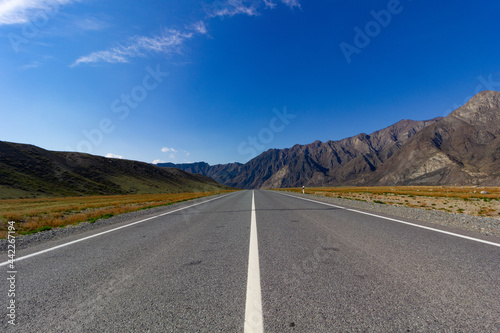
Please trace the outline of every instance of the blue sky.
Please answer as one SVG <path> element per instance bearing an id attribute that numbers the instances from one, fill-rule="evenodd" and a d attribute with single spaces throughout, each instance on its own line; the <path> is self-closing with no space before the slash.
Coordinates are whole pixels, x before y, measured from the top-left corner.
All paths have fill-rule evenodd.
<path id="1" fill-rule="evenodd" d="M 0 140 L 33 144 L 50 150 L 87 152 L 149 162 L 159 161 L 180 163 L 202 161 L 210 163 L 246 162 L 257 154 L 271 148 L 284 148 L 316 141 L 336 140 L 362 133 L 370 133 L 404 119 L 422 120 L 446 115 L 476 93 L 487 89 L 500 90 L 500 2 L 487 0 L 475 2 L 461 0 L 441 2 L 426 0 L 345 1 L 327 0 L 223 0 L 219 1 L 171 0 L 120 1 L 108 0 L 0 0 Z"/>

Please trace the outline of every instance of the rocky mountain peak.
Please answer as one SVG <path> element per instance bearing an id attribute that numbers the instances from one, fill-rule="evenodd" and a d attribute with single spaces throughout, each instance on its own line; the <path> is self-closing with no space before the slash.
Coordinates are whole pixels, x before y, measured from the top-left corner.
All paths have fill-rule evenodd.
<path id="1" fill-rule="evenodd" d="M 500 121 L 500 92 L 494 91 L 483 91 L 476 95 L 463 106 L 452 112 L 449 116 L 457 118 L 467 123 L 477 125 L 481 124 L 490 128 L 492 124 L 497 128 L 492 130 L 497 133 L 498 129 L 498 124 Z"/>

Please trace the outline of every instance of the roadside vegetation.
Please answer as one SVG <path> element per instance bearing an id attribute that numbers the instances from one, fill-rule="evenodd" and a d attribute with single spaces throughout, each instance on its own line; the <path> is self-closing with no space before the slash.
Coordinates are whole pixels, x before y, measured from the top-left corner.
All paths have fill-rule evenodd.
<path id="1" fill-rule="evenodd" d="M 16 233 L 20 235 L 34 233 L 60 227 L 77 224 L 81 222 L 88 222 L 92 223 L 99 219 L 107 218 L 124 213 L 155 207 L 169 205 L 175 203 L 233 191 L 227 190 L 209 192 L 166 194 L 115 195 L 111 196 L 91 196 L 75 197 L 28 199 L 14 199 L 0 200 L 0 238 L 7 238 L 8 221 L 16 221 Z"/>
<path id="2" fill-rule="evenodd" d="M 500 187 L 460 187 L 438 186 L 400 186 L 392 187 L 384 186 L 382 187 L 330 187 L 306 188 L 306 194 L 313 194 L 355 200 L 384 204 L 395 205 L 419 208 L 430 210 L 439 210 L 454 213 L 466 214 L 476 216 L 487 216 L 500 218 Z M 282 190 L 302 193 L 302 188 L 279 189 Z"/>

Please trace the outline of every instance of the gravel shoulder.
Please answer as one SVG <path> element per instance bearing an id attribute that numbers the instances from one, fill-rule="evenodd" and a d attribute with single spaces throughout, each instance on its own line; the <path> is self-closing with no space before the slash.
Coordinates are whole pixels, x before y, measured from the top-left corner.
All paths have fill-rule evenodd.
<path id="1" fill-rule="evenodd" d="M 91 231 L 105 228 L 111 226 L 129 222 L 133 220 L 143 219 L 163 213 L 199 203 L 213 199 L 222 194 L 210 196 L 181 202 L 165 206 L 161 206 L 117 215 L 106 219 L 97 219 L 94 223 L 82 222 L 75 225 L 69 225 L 65 227 L 58 228 L 29 235 L 17 235 L 15 239 L 16 251 L 51 241 L 62 239 L 67 237 L 85 233 Z M 0 253 L 7 253 L 8 243 L 6 239 L 0 239 Z"/>
<path id="2" fill-rule="evenodd" d="M 383 214 L 406 219 L 415 220 L 431 224 L 435 224 L 479 233 L 485 236 L 492 237 L 496 239 L 500 239 L 500 218 L 492 217 L 480 217 L 457 213 L 450 213 L 441 211 L 385 204 L 338 198 L 312 194 L 298 194 L 294 192 L 282 191 L 289 194 L 308 198 L 329 203 L 335 204 L 346 207 L 370 212 Z"/>

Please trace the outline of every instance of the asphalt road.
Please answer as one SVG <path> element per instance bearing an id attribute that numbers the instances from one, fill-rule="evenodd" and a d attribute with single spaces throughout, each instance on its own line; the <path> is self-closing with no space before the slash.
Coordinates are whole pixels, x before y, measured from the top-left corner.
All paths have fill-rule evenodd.
<path id="1" fill-rule="evenodd" d="M 238 332 L 248 331 L 283 332 L 500 332 L 500 247 L 356 212 L 269 191 L 241 191 L 195 206 L 144 221 L 134 220 L 107 228 L 31 247 L 17 252 L 15 292 L 16 327 L 9 324 L 7 315 L 8 295 L 7 266 L 1 266 L 2 331 L 37 332 Z M 105 230 L 110 232 L 51 250 L 55 246 L 96 234 Z M 134 222 L 138 223 L 113 231 L 109 230 Z M 261 271 L 255 273 L 255 262 Z"/>

